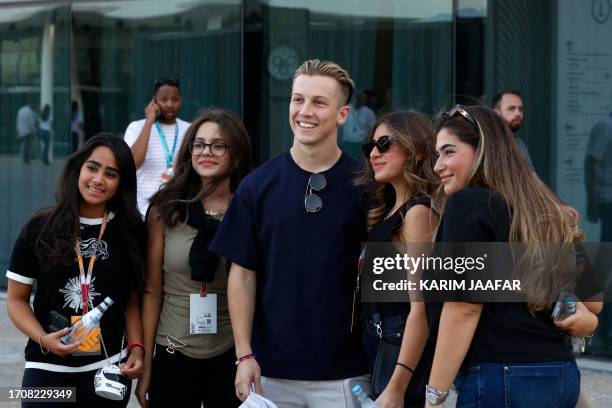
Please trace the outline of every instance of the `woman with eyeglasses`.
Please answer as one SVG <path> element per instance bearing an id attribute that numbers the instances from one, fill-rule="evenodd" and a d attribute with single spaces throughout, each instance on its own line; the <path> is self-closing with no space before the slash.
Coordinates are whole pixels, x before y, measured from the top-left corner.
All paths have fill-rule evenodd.
<path id="1" fill-rule="evenodd" d="M 435 354 L 426 392 L 428 407 L 442 406 L 453 381 L 458 392 L 457 407 L 481 406 L 486 407 L 574 407 L 578 398 L 580 377 L 572 352 L 566 341 L 567 335 L 584 336 L 592 333 L 597 326 L 597 313 L 601 308 L 602 302 L 576 302 L 576 314 L 558 322 L 551 320 L 552 302 L 545 299 L 556 299 L 560 288 L 576 276 L 564 282 L 554 259 L 540 257 L 537 251 L 546 243 L 572 243 L 581 241 L 581 233 L 571 218 L 565 214 L 560 203 L 548 190 L 540 188 L 521 153 L 510 129 L 495 112 L 484 106 L 458 106 L 442 115 L 436 128 L 436 149 L 439 156 L 434 168 L 441 181 L 440 204 L 444 209 L 436 235 L 436 242 L 506 242 L 526 244 L 523 255 L 539 261 L 530 263 L 529 273 L 520 283 L 526 302 L 504 303 L 500 302 L 478 303 L 458 301 L 440 303 L 428 302 L 426 307 L 431 336 L 436 339 Z M 582 299 L 592 299 L 593 293 L 588 293 Z"/>
<path id="2" fill-rule="evenodd" d="M 368 234 L 368 243 L 391 242 L 406 244 L 408 253 L 418 244 L 431 242 L 437 221 L 437 217 L 430 207 L 431 195 L 437 183 L 432 164 L 433 138 L 430 120 L 423 114 L 412 111 L 390 113 L 380 118 L 375 124 L 363 149 L 367 164 L 358 182 L 369 189 Z M 426 346 L 428 335 L 424 304 L 420 302 L 410 302 L 408 297 L 402 302 L 361 303 L 361 317 L 365 324 L 363 338 L 370 368 L 373 372 L 372 391 L 379 407 L 424 407 L 423 389 L 427 378 L 432 348 Z M 363 253 L 363 266 L 360 272 L 362 283 L 372 278 L 372 257 L 383 254 L 374 244 L 367 244 Z M 396 252 L 385 246 L 388 251 Z"/>
<path id="3" fill-rule="evenodd" d="M 147 222 L 148 233 L 146 283 L 142 309 L 144 341 L 146 351 L 144 372 L 138 383 L 136 393 L 142 407 L 162 407 L 175 406 L 186 407 L 230 407 L 239 405 L 234 390 L 235 369 L 232 332 L 227 301 L 227 272 L 226 260 L 209 251 L 208 247 L 225 212 L 235 189 L 251 167 L 251 148 L 248 133 L 238 117 L 225 109 L 206 109 L 197 116 L 186 133 L 177 157 L 174 175 L 151 199 Z"/>

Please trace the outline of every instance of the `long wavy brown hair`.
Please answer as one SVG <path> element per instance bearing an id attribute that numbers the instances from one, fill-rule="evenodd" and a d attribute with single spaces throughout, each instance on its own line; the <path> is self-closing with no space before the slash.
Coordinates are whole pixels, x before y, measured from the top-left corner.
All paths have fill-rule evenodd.
<path id="1" fill-rule="evenodd" d="M 175 226 L 180 222 L 186 220 L 188 205 L 202 199 L 212 193 L 222 183 L 228 178 L 230 179 L 230 191 L 234 192 L 241 181 L 251 169 L 251 146 L 248 133 L 242 122 L 234 113 L 222 108 L 210 107 L 202 110 L 192 122 L 183 139 L 176 160 L 174 176 L 156 193 L 150 198 L 150 206 L 156 209 L 156 216 L 160 217 L 167 226 Z M 189 144 L 193 141 L 200 126 L 207 122 L 217 123 L 224 138 L 228 144 L 228 151 L 225 153 L 230 155 L 230 165 L 226 174 L 222 174 L 210 181 L 209 185 L 203 186 L 200 177 L 192 167 L 192 155 L 189 149 Z"/>
<path id="2" fill-rule="evenodd" d="M 378 127 L 384 124 L 398 140 L 398 144 L 403 148 L 407 155 L 403 170 L 403 176 L 407 187 L 413 196 L 420 195 L 430 197 L 438 183 L 438 179 L 433 171 L 433 164 L 432 160 L 434 149 L 434 139 L 430 119 L 424 114 L 414 111 L 399 111 L 389 113 L 379 118 L 375 123 L 366 141 L 371 141 Z M 389 183 L 380 183 L 375 180 L 372 166 L 367 156 L 364 160 L 363 171 L 356 180 L 357 184 L 365 187 L 368 199 L 368 208 L 367 221 L 369 229 L 384 218 L 395 202 L 395 191 Z M 418 161 L 417 156 L 421 157 Z"/>
<path id="3" fill-rule="evenodd" d="M 559 199 L 548 189 L 543 187 L 529 167 L 510 128 L 500 116 L 491 109 L 483 105 L 461 107 L 478 122 L 476 127 L 459 114 L 449 118 L 442 113 L 438 118 L 435 133 L 443 129 L 456 136 L 463 142 L 472 146 L 475 151 L 475 158 L 468 181 L 468 186 L 485 186 L 500 194 L 508 205 L 510 219 L 509 242 L 527 244 L 521 246 L 523 250 L 519 263 L 525 265 L 524 274 L 519 276 L 523 283 L 522 287 L 528 301 L 529 309 L 533 312 L 547 309 L 551 304 L 544 299 L 553 299 L 563 290 L 567 290 L 570 280 L 575 278 L 575 273 L 559 263 L 568 257 L 552 257 L 549 249 L 551 244 L 571 244 L 583 241 L 583 236 L 574 219 L 565 213 Z M 441 187 L 436 194 L 437 208 L 443 208 L 446 198 Z"/>

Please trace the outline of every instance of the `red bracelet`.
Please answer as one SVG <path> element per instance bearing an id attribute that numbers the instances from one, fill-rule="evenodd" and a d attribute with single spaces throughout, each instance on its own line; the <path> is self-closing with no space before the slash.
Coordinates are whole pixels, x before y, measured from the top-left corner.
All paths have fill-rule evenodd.
<path id="1" fill-rule="evenodd" d="M 136 342 L 136 341 L 134 342 L 129 342 L 127 346 L 128 353 L 129 353 L 132 347 L 139 347 L 143 349 L 143 352 L 145 349 L 144 344 L 140 342 Z"/>
<path id="2" fill-rule="evenodd" d="M 252 353 L 239 357 L 235 362 L 236 367 L 238 365 L 242 362 L 249 359 L 254 359 L 256 358 L 255 354 Z"/>

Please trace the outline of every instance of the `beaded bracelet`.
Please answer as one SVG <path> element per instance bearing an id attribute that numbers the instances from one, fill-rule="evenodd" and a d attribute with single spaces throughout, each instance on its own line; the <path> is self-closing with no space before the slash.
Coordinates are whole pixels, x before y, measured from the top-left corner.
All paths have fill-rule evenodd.
<path id="1" fill-rule="evenodd" d="M 249 359 L 254 359 L 256 358 L 255 354 L 252 353 L 239 357 L 235 362 L 236 367 L 238 365 L 242 362 Z"/>

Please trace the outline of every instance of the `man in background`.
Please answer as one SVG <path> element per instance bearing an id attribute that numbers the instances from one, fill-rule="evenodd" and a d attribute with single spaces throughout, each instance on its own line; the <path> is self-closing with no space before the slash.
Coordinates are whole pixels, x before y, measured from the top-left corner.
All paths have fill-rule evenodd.
<path id="1" fill-rule="evenodd" d="M 140 212 L 145 216 L 148 206 L 150 197 L 158 191 L 159 187 L 173 175 L 173 163 L 175 154 L 190 123 L 177 118 L 182 102 L 179 81 L 175 79 L 163 78 L 154 82 L 153 97 L 144 110 L 145 119 L 140 120 L 130 123 L 125 132 L 124 139 L 131 149 L 137 169 L 137 201 Z"/>
<path id="2" fill-rule="evenodd" d="M 536 172 L 527 147 L 523 140 L 516 134 L 522 126 L 524 121 L 524 108 L 521 93 L 517 90 L 508 90 L 499 93 L 492 99 L 493 108 L 506 122 L 516 137 L 517 142 L 521 151 L 527 162 L 529 168 L 532 172 L 536 179 L 543 188 L 549 189 L 539 177 Z M 563 204 L 562 207 L 567 214 L 575 219 L 577 224 L 579 220 L 579 212 L 574 208 L 568 205 Z"/>

